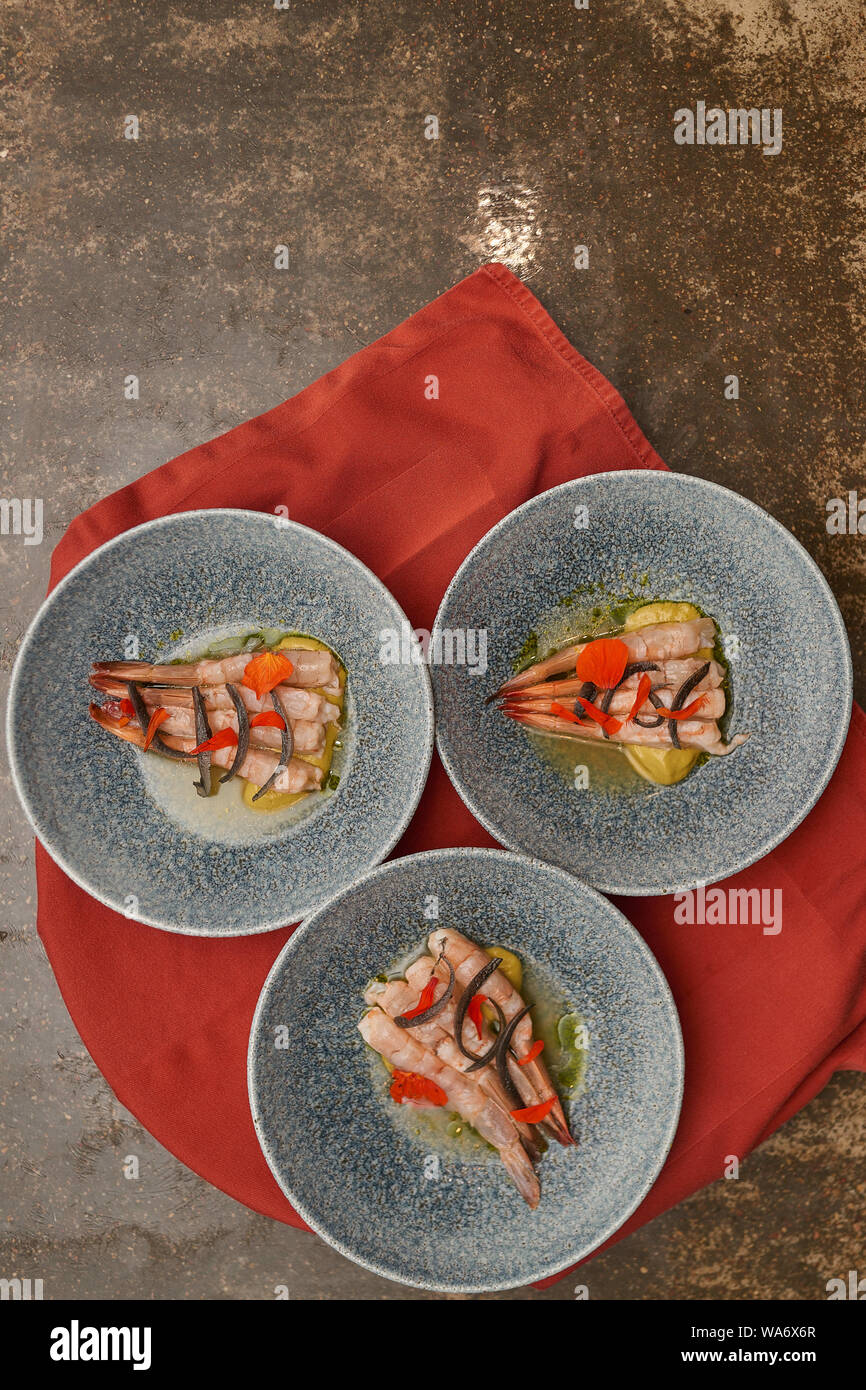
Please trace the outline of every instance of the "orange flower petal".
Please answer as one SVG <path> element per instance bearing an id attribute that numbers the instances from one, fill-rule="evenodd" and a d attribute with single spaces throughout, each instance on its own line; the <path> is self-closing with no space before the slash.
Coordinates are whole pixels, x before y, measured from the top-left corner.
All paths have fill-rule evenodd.
<path id="1" fill-rule="evenodd" d="M 249 719 L 249 724 L 251 728 L 256 727 L 273 727 L 281 729 L 285 728 L 285 720 L 275 711 L 265 711 L 255 715 Z"/>
<path id="2" fill-rule="evenodd" d="M 633 720 L 645 702 L 649 694 L 651 687 L 651 681 L 649 675 L 645 673 L 641 677 L 638 686 L 634 702 L 627 717 L 627 722 Z"/>
<path id="3" fill-rule="evenodd" d="M 580 704 L 592 719 L 610 734 L 618 732 L 622 727 L 622 722 L 599 708 L 583 697 L 578 696 L 578 700 Z"/>
<path id="4" fill-rule="evenodd" d="M 704 694 L 699 696 L 683 709 L 677 711 L 669 709 L 659 710 L 659 713 L 663 713 L 665 718 L 677 720 L 687 719 L 693 717 L 706 703 L 706 695 Z"/>
<path id="5" fill-rule="evenodd" d="M 289 677 L 293 671 L 293 663 L 280 652 L 265 652 L 254 656 L 245 668 L 242 684 L 254 691 L 259 699 Z"/>
<path id="6" fill-rule="evenodd" d="M 541 1122 L 550 1112 L 556 1103 L 556 1098 L 552 1097 L 547 1100 L 538 1104 L 528 1107 L 511 1111 L 512 1117 L 516 1120 L 531 1124 Z"/>
<path id="7" fill-rule="evenodd" d="M 144 751 L 148 749 L 160 725 L 170 717 L 167 709 L 158 706 L 154 711 L 150 717 L 143 746 Z"/>
<path id="8" fill-rule="evenodd" d="M 230 727 L 218 732 L 194 748 L 191 753 L 196 754 L 212 751 L 226 747 L 238 745 L 238 736 L 236 731 Z"/>
<path id="9" fill-rule="evenodd" d="M 625 643 L 617 638 L 599 638 L 586 645 L 577 657 L 576 666 L 576 674 L 582 680 L 592 683 L 601 689 L 610 689 L 616 686 L 622 678 L 629 656 L 629 650 Z"/>
<path id="10" fill-rule="evenodd" d="M 574 723 L 580 724 L 584 722 L 579 716 L 557 701 L 552 701 L 550 707 L 551 713 L 558 717 Z"/>
<path id="11" fill-rule="evenodd" d="M 537 1058 L 544 1049 L 544 1043 L 542 1039 L 538 1039 L 533 1043 L 532 1047 L 525 1057 L 518 1059 L 518 1065 L 525 1066 Z"/>
<path id="12" fill-rule="evenodd" d="M 444 1106 L 447 1102 L 447 1094 L 437 1083 L 418 1073 L 395 1070 L 392 1076 L 392 1081 L 389 1089 L 392 1099 L 399 1103 L 410 1102 L 424 1102 L 435 1107 Z"/>

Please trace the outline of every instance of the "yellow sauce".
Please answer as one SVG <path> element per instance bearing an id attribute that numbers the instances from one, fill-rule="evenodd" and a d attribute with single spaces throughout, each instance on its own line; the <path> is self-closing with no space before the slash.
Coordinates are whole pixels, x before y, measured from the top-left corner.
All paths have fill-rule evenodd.
<path id="1" fill-rule="evenodd" d="M 523 967 L 520 958 L 508 949 L 499 946 L 483 947 L 489 957 L 498 957 L 502 960 L 499 969 L 517 991 L 521 992 L 523 981 Z"/>
<path id="2" fill-rule="evenodd" d="M 257 812 L 274 812 L 293 805 L 311 793 L 305 792 L 290 794 L 269 790 L 257 801 L 252 800 L 260 788 L 251 782 L 245 781 L 243 791 L 243 800 L 248 809 Z M 326 786 L 333 758 L 335 745 L 342 731 L 341 722 L 334 722 L 326 726 L 324 751 L 317 755 L 299 753 L 293 754 L 296 758 L 322 770 L 322 787 Z M 312 637 L 291 635 L 283 639 L 276 649 L 285 648 L 332 651 L 326 644 Z M 323 696 L 342 710 L 345 695 L 346 671 L 337 661 L 340 694 L 327 693 L 323 688 L 312 688 L 311 692 Z"/>

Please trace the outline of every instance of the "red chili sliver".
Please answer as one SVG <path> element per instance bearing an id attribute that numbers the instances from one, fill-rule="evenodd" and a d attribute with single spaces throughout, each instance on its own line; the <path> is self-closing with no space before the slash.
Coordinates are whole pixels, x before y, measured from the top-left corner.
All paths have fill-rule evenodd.
<path id="1" fill-rule="evenodd" d="M 255 715 L 249 719 L 249 725 L 251 728 L 258 727 L 271 727 L 282 729 L 286 726 L 282 717 L 275 711 L 265 711 Z"/>
<path id="2" fill-rule="evenodd" d="M 550 1112 L 556 1103 L 556 1097 L 552 1097 L 541 1103 L 526 1108 L 511 1111 L 511 1116 L 516 1120 L 531 1124 L 541 1122 Z"/>
<path id="3" fill-rule="evenodd" d="M 144 750 L 148 749 L 160 725 L 170 717 L 167 709 L 159 707 L 151 714 L 146 732 L 145 739 L 143 746 Z"/>
<path id="4" fill-rule="evenodd" d="M 645 702 L 649 694 L 651 687 L 651 680 L 648 674 L 644 673 L 641 677 L 638 686 L 634 702 L 627 717 L 627 722 L 633 720 L 636 715 Z"/>
<path id="5" fill-rule="evenodd" d="M 397 1103 L 427 1104 L 433 1107 L 441 1107 L 447 1103 L 447 1094 L 437 1083 L 418 1073 L 394 1070 L 389 1091 L 392 1099 Z"/>
<path id="6" fill-rule="evenodd" d="M 131 700 L 127 698 L 120 699 L 119 705 L 121 712 L 129 718 L 135 717 L 135 708 Z"/>
<path id="7" fill-rule="evenodd" d="M 574 723 L 580 724 L 584 722 L 579 716 L 557 701 L 552 701 L 550 707 L 551 713 L 558 717 Z"/>
<path id="8" fill-rule="evenodd" d="M 238 735 L 234 729 L 227 728 L 216 733 L 193 749 L 192 753 L 197 754 L 227 747 L 236 747 L 238 743 Z"/>
<path id="9" fill-rule="evenodd" d="M 424 988 L 420 996 L 418 1004 L 412 1009 L 400 1016 L 405 1020 L 411 1020 L 423 1013 L 432 1005 L 438 981 L 438 978 L 434 973 Z"/>
<path id="10" fill-rule="evenodd" d="M 576 674 L 581 680 L 590 682 L 602 689 L 610 689 L 616 686 L 622 678 L 629 656 L 629 650 L 626 644 L 618 638 L 599 638 L 587 644 L 579 654 L 576 661 Z"/>
<path id="11" fill-rule="evenodd" d="M 672 709 L 659 710 L 659 713 L 663 713 L 665 718 L 677 720 L 687 719 L 692 717 L 706 704 L 706 695 L 701 695 L 683 709 L 679 710 L 670 710 Z"/>
<path id="12" fill-rule="evenodd" d="M 487 997 L 480 993 L 473 996 L 467 1008 L 467 1013 L 470 1020 L 475 1026 L 478 1039 L 482 1038 L 482 1020 L 481 1005 L 487 1001 Z"/>
<path id="13" fill-rule="evenodd" d="M 543 1039 L 539 1039 L 534 1042 L 532 1047 L 525 1057 L 518 1059 L 518 1065 L 525 1066 L 537 1058 L 543 1050 L 544 1044 Z"/>
<path id="14" fill-rule="evenodd" d="M 622 727 L 622 722 L 602 710 L 583 697 L 577 696 L 579 703 L 590 717 L 610 734 L 618 732 Z"/>

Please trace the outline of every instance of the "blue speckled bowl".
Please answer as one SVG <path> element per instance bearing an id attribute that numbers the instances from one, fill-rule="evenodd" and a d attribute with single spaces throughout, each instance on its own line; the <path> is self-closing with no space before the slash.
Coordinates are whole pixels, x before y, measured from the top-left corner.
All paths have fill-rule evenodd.
<path id="1" fill-rule="evenodd" d="M 439 629 L 487 629 L 489 669 L 482 679 L 465 665 L 433 667 L 438 752 L 457 790 L 474 814 L 500 843 L 565 867 L 604 892 L 631 895 L 666 894 L 731 876 L 765 855 L 790 833 L 818 800 L 842 751 L 850 716 L 852 687 L 850 651 L 839 609 L 819 569 L 789 532 L 757 506 L 726 489 L 693 477 L 652 471 L 626 471 L 596 475 L 550 490 L 517 509 L 486 535 L 461 566 L 445 596 L 435 623 Z M 578 791 L 534 748 L 523 727 L 511 723 L 483 700 L 512 673 L 516 657 L 537 620 L 579 585 L 604 581 L 614 593 L 632 586 L 647 597 L 692 601 L 717 620 L 723 633 L 739 637 L 740 655 L 731 665 L 733 704 L 730 732 L 751 731 L 752 738 L 728 757 L 710 760 L 674 787 L 658 787 L 632 774 L 626 791 L 595 785 Z M 575 528 L 575 508 L 588 507 L 589 526 Z M 585 761 L 575 743 L 574 765 Z"/>
<path id="2" fill-rule="evenodd" d="M 586 1255 L 616 1230 L 647 1194 L 665 1159 L 677 1125 L 683 1080 L 682 1042 L 676 1010 L 665 979 L 641 937 L 610 903 L 563 871 L 522 857 L 491 850 L 456 849 L 431 852 L 390 862 L 339 896 L 298 928 L 275 963 L 260 996 L 249 1043 L 250 1104 L 260 1142 L 276 1179 L 303 1219 L 340 1252 L 380 1275 L 422 1288 L 459 1292 L 508 1289 L 550 1275 Z M 565 1107 L 579 1146 L 569 1150 L 552 1143 L 540 1166 L 541 1201 L 534 1213 L 523 1203 L 494 1154 L 466 1152 L 455 1142 L 431 1150 L 429 1133 L 419 1136 L 387 1097 L 385 1070 L 357 1032 L 366 981 L 428 936 L 437 923 L 424 915 L 432 897 L 438 898 L 439 924 L 455 927 L 480 943 L 508 945 L 582 1013 L 590 1035 L 584 1091 Z"/>
<path id="3" fill-rule="evenodd" d="M 416 806 L 426 778 L 432 747 L 432 704 L 426 667 L 379 663 L 381 630 L 402 627 L 404 615 L 381 582 L 346 550 L 312 530 L 262 513 L 234 510 L 207 510 L 167 516 L 122 534 L 84 559 L 49 596 L 24 639 L 12 676 L 8 714 L 8 741 L 13 778 L 29 819 L 42 843 L 66 873 L 98 900 L 142 923 L 192 935 L 235 935 L 268 930 L 299 919 L 383 859 L 398 841 Z M 164 660 L 175 653 L 155 647 L 178 629 L 185 635 L 175 650 L 216 629 L 251 629 L 263 626 L 285 627 L 315 635 L 335 649 L 348 670 L 347 721 L 336 792 L 308 797 L 289 813 L 257 814 L 241 806 L 239 781 L 202 802 L 192 788 L 196 772 L 136 750 L 97 727 L 88 715 L 90 662 L 123 658 L 126 635 L 137 634 L 143 660 Z"/>

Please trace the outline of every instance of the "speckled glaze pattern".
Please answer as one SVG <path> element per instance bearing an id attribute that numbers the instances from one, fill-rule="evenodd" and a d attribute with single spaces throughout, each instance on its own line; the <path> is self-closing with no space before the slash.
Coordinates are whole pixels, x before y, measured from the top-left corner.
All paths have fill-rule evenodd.
<path id="1" fill-rule="evenodd" d="M 63 869 L 95 898 L 138 921 L 185 934 L 221 936 L 263 931 L 297 920 L 383 859 L 397 842 L 417 804 L 426 778 L 432 747 L 432 700 L 425 666 L 379 663 L 380 631 L 406 621 L 397 604 L 377 578 L 345 550 L 313 530 L 254 511 L 212 510 L 170 515 L 124 533 L 87 557 L 49 596 L 25 637 L 14 669 L 8 708 L 8 741 L 14 781 L 36 834 Z M 311 633 L 333 647 L 348 670 L 347 707 L 351 732 L 341 784 L 331 795 L 316 795 L 314 812 L 290 824 L 249 811 L 250 840 L 233 844 L 191 831 L 145 792 L 138 752 L 98 728 L 88 716 L 90 662 L 123 657 L 126 634 L 137 633 L 142 660 L 165 659 L 155 644 L 180 629 L 186 642 L 216 626 L 242 629 L 280 625 Z"/>
<path id="2" fill-rule="evenodd" d="M 585 1255 L 616 1230 L 643 1198 L 660 1170 L 677 1126 L 683 1079 L 682 1043 L 675 1006 L 660 968 L 635 930 L 611 904 L 571 876 L 540 862 L 496 850 L 437 850 L 390 862 L 328 904 L 298 929 L 274 964 L 259 1001 L 250 1038 L 249 1083 L 252 1113 L 263 1151 L 285 1194 L 308 1223 L 343 1254 L 383 1276 L 422 1288 L 460 1293 L 506 1289 L 551 1274 Z M 375 1086 L 385 1093 L 385 1073 L 377 1083 L 358 1026 L 366 981 L 429 935 L 438 923 L 423 914 L 432 897 L 438 898 L 439 925 L 456 927 L 476 941 L 507 945 L 551 979 L 581 1011 L 589 1031 L 589 1063 L 584 1090 L 566 1108 L 579 1146 L 569 1150 L 552 1143 L 539 1168 L 542 1196 L 535 1213 L 525 1205 L 497 1160 L 474 1162 L 456 1144 L 432 1154 L 415 1135 L 392 1119 Z"/>
<path id="3" fill-rule="evenodd" d="M 469 555 L 447 590 L 436 621 L 438 628 L 486 628 L 489 668 L 483 682 L 458 665 L 433 668 L 438 750 L 454 784 L 471 811 L 500 843 L 564 867 L 603 891 L 627 895 L 665 894 L 726 878 L 766 855 L 798 825 L 825 788 L 845 742 L 852 701 L 851 659 L 845 627 L 832 593 L 814 562 L 788 531 L 753 503 L 720 486 L 682 474 L 626 470 L 576 480 L 534 498 L 494 527 Z M 512 673 L 517 655 L 538 619 L 578 586 L 603 581 L 613 593 L 629 589 L 636 574 L 646 597 L 693 601 L 739 640 L 739 658 L 730 664 L 733 694 L 730 732 L 750 731 L 751 739 L 729 756 L 711 760 L 678 785 L 661 788 L 634 777 L 634 791 L 574 790 L 533 748 L 524 730 L 483 702 Z M 588 527 L 575 527 L 575 507 L 588 507 Z"/>

